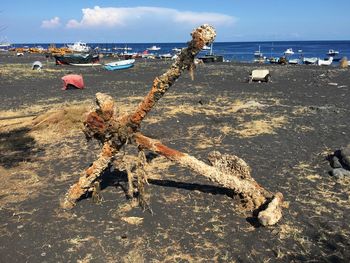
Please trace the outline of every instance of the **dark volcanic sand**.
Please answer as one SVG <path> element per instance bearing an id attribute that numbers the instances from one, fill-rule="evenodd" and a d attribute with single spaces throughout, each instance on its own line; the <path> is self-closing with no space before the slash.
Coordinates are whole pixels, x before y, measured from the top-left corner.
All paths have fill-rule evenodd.
<path id="1" fill-rule="evenodd" d="M 110 171 L 102 191 L 103 202 L 99 205 L 92 202 L 90 198 L 80 201 L 72 211 L 64 212 L 59 207 L 59 199 L 77 179 L 78 174 L 94 160 L 99 148 L 94 142 L 86 143 L 81 133 L 68 141 L 63 140 L 55 145 L 55 149 L 69 147 L 75 151 L 72 157 L 66 158 L 64 152 L 53 158 L 44 158 L 48 154 L 43 146 L 26 137 L 26 131 L 9 134 L 0 131 L 0 144 L 11 139 L 11 135 L 26 142 L 26 147 L 17 147 L 15 154 L 11 148 L 1 147 L 1 166 L 14 169 L 20 161 L 41 162 L 38 179 L 49 178 L 49 183 L 42 186 L 40 194 L 26 200 L 4 205 L 0 210 L 0 262 L 82 262 L 306 262 L 350 262 L 350 220 L 349 177 L 338 181 L 327 174 L 331 167 L 326 159 L 328 154 L 349 143 L 350 125 L 350 70 L 331 67 L 256 65 L 224 63 L 198 66 L 193 82 L 186 72 L 158 104 L 150 116 L 162 116 L 167 96 L 179 95 L 179 99 L 171 101 L 175 106 L 190 105 L 198 111 L 191 114 L 180 113 L 152 124 L 143 124 L 144 133 L 162 141 L 167 145 L 205 160 L 208 152 L 215 150 L 239 155 L 251 166 L 253 177 L 266 188 L 274 192 L 281 191 L 290 204 L 277 226 L 267 228 L 255 227 L 249 218 L 250 213 L 242 213 L 237 209 L 238 201 L 230 197 L 230 191 L 219 187 L 186 169 L 172 164 L 169 169 L 159 171 L 159 179 L 152 179 L 146 189 L 154 215 L 137 207 L 126 212 L 120 208 L 128 203 L 120 185 L 125 186 L 125 175 Z M 145 96 L 155 76 L 166 70 L 170 62 L 151 61 L 136 62 L 135 67 L 129 70 L 111 72 L 98 68 L 56 67 L 50 60 L 48 67 L 57 70 L 45 77 L 18 76 L 14 79 L 0 74 L 1 111 L 50 102 L 54 98 L 54 103 L 93 99 L 96 92 L 105 92 L 117 99 L 132 96 Z M 224 136 L 218 127 L 229 127 L 235 129 L 244 122 L 267 117 L 284 117 L 285 121 L 271 133 L 242 138 L 233 131 Z M 234 114 L 206 114 L 204 110 L 214 102 L 224 107 L 228 106 L 219 98 L 258 102 L 264 105 L 259 114 L 245 114 L 244 109 Z M 69 72 L 83 74 L 87 89 L 62 91 L 60 77 Z M 245 80 L 251 70 L 260 67 L 271 69 L 272 83 L 246 83 Z M 18 58 L 1 55 L 0 69 L 7 63 L 30 63 L 37 59 L 45 62 L 40 56 Z M 136 225 L 126 223 L 121 217 L 143 217 L 143 223 Z M 66 179 L 56 179 L 63 174 L 68 174 Z M 210 139 L 198 146 L 203 137 Z M 200 127 L 192 133 L 191 127 Z M 87 146 L 91 147 L 97 151 L 88 150 Z"/>

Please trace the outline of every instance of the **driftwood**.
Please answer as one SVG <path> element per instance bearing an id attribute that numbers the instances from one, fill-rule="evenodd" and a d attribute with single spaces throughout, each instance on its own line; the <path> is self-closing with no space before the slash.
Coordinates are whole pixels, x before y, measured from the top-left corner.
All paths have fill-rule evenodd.
<path id="1" fill-rule="evenodd" d="M 136 171 L 137 181 L 136 190 L 133 184 L 134 176 L 128 163 L 124 167 L 128 175 L 129 186 L 128 195 L 134 196 L 135 189 L 141 205 L 145 206 L 144 195 L 144 185 L 148 182 L 143 167 L 145 160 L 143 151 L 148 150 L 164 156 L 170 160 L 190 169 L 216 183 L 232 190 L 243 198 L 247 207 L 254 212 L 260 223 L 265 226 L 277 223 L 282 216 L 283 195 L 279 193 L 273 194 L 262 187 L 250 176 L 250 168 L 245 161 L 235 155 L 223 154 L 216 152 L 210 153 L 208 157 L 210 164 L 203 162 L 188 154 L 169 148 L 157 140 L 147 137 L 140 132 L 141 123 L 155 104 L 175 82 L 184 70 L 194 71 L 194 58 L 204 46 L 212 42 L 216 35 L 214 28 L 208 25 L 202 25 L 192 32 L 192 39 L 178 57 L 167 72 L 156 78 L 149 93 L 131 114 L 120 115 L 116 104 L 110 96 L 100 93 L 96 93 L 96 107 L 88 113 L 84 125 L 84 132 L 88 138 L 95 138 L 103 144 L 102 150 L 97 160 L 81 174 L 79 181 L 70 188 L 61 204 L 65 208 L 72 208 L 78 200 L 88 193 L 95 193 L 97 185 L 104 170 L 118 158 L 118 154 L 123 146 L 131 144 L 137 146 L 139 151 L 139 160 Z M 119 159 L 119 163 L 124 161 Z"/>

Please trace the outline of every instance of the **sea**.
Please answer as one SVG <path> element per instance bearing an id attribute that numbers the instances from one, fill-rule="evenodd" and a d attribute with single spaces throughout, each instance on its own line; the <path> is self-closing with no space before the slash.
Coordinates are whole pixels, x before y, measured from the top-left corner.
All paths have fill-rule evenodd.
<path id="1" fill-rule="evenodd" d="M 345 57 L 350 58 L 350 41 L 270 41 L 266 41 L 262 42 L 213 42 L 213 53 L 217 55 L 223 55 L 225 60 L 225 61 L 246 62 L 252 62 L 254 59 L 254 52 L 260 50 L 266 58 L 275 57 L 281 57 L 287 49 L 292 48 L 295 54 L 289 58 L 297 58 L 301 56 L 306 57 L 315 57 L 323 59 L 327 58 L 327 54 L 330 49 L 339 51 L 339 58 Z M 128 47 L 130 49 L 126 52 L 142 52 L 154 45 L 161 48 L 159 51 L 152 51 L 152 53 L 159 54 L 175 53 L 172 49 L 185 47 L 187 43 L 87 43 L 90 47 L 94 48 L 98 47 L 102 50 L 113 52 L 123 52 L 122 48 Z M 14 44 L 15 47 L 21 47 L 26 46 L 30 47 L 41 46 L 46 48 L 51 44 L 45 43 L 30 44 Z M 63 43 L 60 43 L 55 46 L 60 47 L 67 45 Z M 210 51 L 207 50 L 201 52 L 204 54 Z"/>

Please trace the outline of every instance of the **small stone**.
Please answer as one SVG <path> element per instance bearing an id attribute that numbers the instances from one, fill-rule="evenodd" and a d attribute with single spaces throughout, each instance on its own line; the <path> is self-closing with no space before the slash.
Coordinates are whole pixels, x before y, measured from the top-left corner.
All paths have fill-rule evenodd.
<path id="1" fill-rule="evenodd" d="M 338 158 L 339 157 L 333 156 L 330 162 L 331 167 L 334 168 L 342 168 L 342 166 Z"/>
<path id="2" fill-rule="evenodd" d="M 343 179 L 344 177 L 344 175 L 341 170 L 343 168 L 335 168 L 337 169 L 333 169 L 331 172 L 331 175 L 337 179 Z"/>
<path id="3" fill-rule="evenodd" d="M 346 168 L 350 168 L 350 144 L 349 144 L 345 147 L 341 148 L 341 152 L 342 162 L 348 167 Z"/>
<path id="4" fill-rule="evenodd" d="M 342 158 L 342 160 L 343 164 L 347 167 L 343 167 L 346 168 L 350 169 L 350 156 L 346 156 Z"/>
<path id="5" fill-rule="evenodd" d="M 341 152 L 342 154 L 350 156 L 350 145 L 349 143 L 346 147 L 342 147 L 341 150 Z"/>
<path id="6" fill-rule="evenodd" d="M 338 179 L 342 179 L 346 176 L 350 176 L 350 171 L 343 168 L 336 168 L 331 171 L 331 175 Z"/>
<path id="7" fill-rule="evenodd" d="M 342 168 L 340 168 L 342 172 L 344 175 L 345 176 L 350 176 L 350 171 L 346 169 Z"/>

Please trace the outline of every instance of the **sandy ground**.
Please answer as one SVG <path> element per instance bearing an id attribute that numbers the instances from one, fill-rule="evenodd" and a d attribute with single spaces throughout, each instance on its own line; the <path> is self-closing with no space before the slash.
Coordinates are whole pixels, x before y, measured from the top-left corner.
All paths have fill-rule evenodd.
<path id="1" fill-rule="evenodd" d="M 282 192 L 289 204 L 279 225 L 267 228 L 255 226 L 249 219 L 250 214 L 239 210 L 239 204 L 228 189 L 221 188 L 186 169 L 180 167 L 156 155 L 148 154 L 149 184 L 146 189 L 153 214 L 132 204 L 125 196 L 126 179 L 125 172 L 118 172 L 112 168 L 106 172 L 101 193 L 103 200 L 98 205 L 89 198 L 82 200 L 72 211 L 62 211 L 58 201 L 78 178 L 81 171 L 90 165 L 100 150 L 100 146 L 95 142 L 86 142 L 80 128 L 82 114 L 94 98 L 95 92 L 106 92 L 119 102 L 120 110 L 131 110 L 148 91 L 154 78 L 168 68 L 171 62 L 157 61 L 137 61 L 134 68 L 122 71 L 110 72 L 98 67 L 80 68 L 69 66 L 55 66 L 53 61 L 34 55 L 19 58 L 1 54 L 0 59 L 0 168 L 0 262 L 350 262 L 350 230 L 350 178 L 337 180 L 329 175 L 330 167 L 327 156 L 341 147 L 350 143 L 350 77 L 350 70 L 330 67 L 235 64 L 231 63 L 202 65 L 196 69 L 194 82 L 186 72 L 159 102 L 143 124 L 142 132 L 172 147 L 205 160 L 208 152 L 215 150 L 240 156 L 251 166 L 253 177 L 268 190 Z M 62 90 L 61 76 L 69 73 L 82 74 L 86 85 L 84 90 Z M 253 68 L 268 68 L 272 76 L 272 83 L 247 83 L 246 79 Z M 50 116 L 50 110 L 62 110 L 63 118 L 45 123 L 43 116 Z M 40 72 L 31 71 L 31 62 L 41 60 L 45 68 Z"/>

